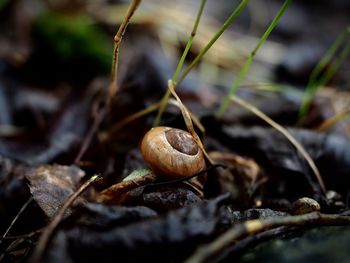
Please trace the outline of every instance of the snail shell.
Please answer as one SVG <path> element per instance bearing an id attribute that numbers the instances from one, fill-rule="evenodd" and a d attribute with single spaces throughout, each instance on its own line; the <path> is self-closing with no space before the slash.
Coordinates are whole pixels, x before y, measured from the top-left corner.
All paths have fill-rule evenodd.
<path id="1" fill-rule="evenodd" d="M 141 143 L 141 152 L 144 159 L 155 173 L 161 176 L 173 178 L 180 178 L 192 175 L 202 170 L 206 167 L 204 156 L 201 150 L 189 132 L 178 129 L 169 127 L 155 127 L 146 133 Z"/>

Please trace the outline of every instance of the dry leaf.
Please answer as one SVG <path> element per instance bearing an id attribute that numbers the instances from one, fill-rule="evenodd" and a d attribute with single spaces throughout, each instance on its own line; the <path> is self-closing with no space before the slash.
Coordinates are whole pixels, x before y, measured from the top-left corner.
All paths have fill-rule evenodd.
<path id="1" fill-rule="evenodd" d="M 31 168 L 25 173 L 25 177 L 29 180 L 30 184 L 29 187 L 34 199 L 39 205 L 48 217 L 52 218 L 61 207 L 69 196 L 73 194 L 82 177 L 85 175 L 84 171 L 75 166 L 49 165 L 43 165 L 35 168 Z"/>

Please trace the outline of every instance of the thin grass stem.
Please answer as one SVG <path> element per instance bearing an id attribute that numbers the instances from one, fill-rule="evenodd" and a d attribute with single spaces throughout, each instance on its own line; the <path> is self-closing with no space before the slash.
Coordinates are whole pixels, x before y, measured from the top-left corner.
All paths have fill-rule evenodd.
<path id="1" fill-rule="evenodd" d="M 221 27 L 214 35 L 210 41 L 208 43 L 200 52 L 191 63 L 183 72 L 175 84 L 175 86 L 179 85 L 187 75 L 198 63 L 201 59 L 213 45 L 217 40 L 225 31 L 230 25 L 233 21 L 241 12 L 247 4 L 248 4 L 249 0 L 242 0 L 238 7 L 234 10 L 227 20 L 224 23 Z"/>
<path id="2" fill-rule="evenodd" d="M 348 30 L 346 30 L 340 34 L 331 46 L 318 63 L 313 70 L 310 75 L 309 81 L 308 82 L 307 87 L 312 86 L 314 86 L 317 81 L 317 79 L 322 71 L 328 63 L 329 63 L 333 56 L 340 47 L 345 40 L 348 33 Z"/>
<path id="3" fill-rule="evenodd" d="M 125 16 L 122 23 L 119 28 L 114 38 L 114 42 L 113 57 L 111 69 L 111 77 L 108 89 L 108 93 L 105 99 L 105 104 L 100 108 L 96 114 L 92 124 L 87 133 L 82 143 L 79 151 L 74 161 L 75 163 L 79 163 L 89 146 L 95 134 L 107 115 L 109 111 L 112 101 L 116 94 L 118 89 L 117 83 L 118 81 L 118 68 L 119 52 L 119 48 L 122 38 L 129 23 L 131 18 L 142 0 L 132 0 Z"/>
<path id="4" fill-rule="evenodd" d="M 206 4 L 206 0 L 202 0 L 201 3 L 195 22 L 193 29 L 187 43 L 184 51 L 177 66 L 176 70 L 173 76 L 172 77 L 172 81 L 174 82 L 176 81 L 181 70 L 183 66 L 185 60 L 192 44 L 194 38 L 196 34 L 197 30 L 204 8 L 205 4 Z"/>
<path id="5" fill-rule="evenodd" d="M 70 196 L 67 199 L 52 220 L 43 231 L 40 237 L 36 247 L 29 262 L 43 262 L 43 257 L 46 249 L 52 236 L 62 220 L 63 220 L 66 211 L 72 204 L 76 199 L 81 194 L 94 182 L 100 179 L 100 176 L 94 175 L 83 184 L 79 188 L 79 189 Z"/>
<path id="6" fill-rule="evenodd" d="M 172 82 L 175 83 L 182 68 L 185 60 L 190 49 L 192 45 L 194 37 L 195 37 L 200 20 L 201 17 L 206 3 L 206 0 L 202 0 L 198 12 L 192 31 L 185 48 L 177 66 L 177 67 L 172 77 Z M 158 126 L 160 122 L 161 117 L 169 100 L 171 94 L 169 88 L 161 100 L 160 107 L 155 120 L 153 126 Z"/>
<path id="7" fill-rule="evenodd" d="M 119 51 L 119 47 L 123 36 L 125 32 L 130 20 L 137 8 L 141 1 L 142 0 L 132 0 L 131 4 L 130 4 L 124 19 L 117 32 L 114 38 L 114 44 L 113 57 L 111 71 L 111 78 L 109 88 L 109 93 L 107 99 L 108 104 L 109 102 L 115 95 L 118 89 L 117 86 L 118 69 Z"/>
<path id="8" fill-rule="evenodd" d="M 330 62 L 335 54 L 346 40 L 348 35 L 350 34 L 350 27 L 349 27 L 340 34 L 318 63 L 313 70 L 310 75 L 302 101 L 302 103 L 299 112 L 299 119 L 305 117 L 307 111 L 310 105 L 312 99 L 319 87 L 327 83 L 334 74 L 335 73 L 334 69 L 327 70 L 325 74 L 319 79 L 321 74 L 324 69 Z M 347 50 L 343 50 L 342 54 Z M 334 65 L 329 68 L 334 68 Z M 327 77 L 324 76 L 327 75 Z M 341 65 L 337 66 L 338 67 Z"/>
<path id="9" fill-rule="evenodd" d="M 234 95 L 238 88 L 242 80 L 245 76 L 251 65 L 256 53 L 266 40 L 267 38 L 278 23 L 278 22 L 288 7 L 292 0 L 286 0 L 276 15 L 271 23 L 262 36 L 253 50 L 248 57 L 246 61 L 229 91 L 227 95 L 221 104 L 218 111 L 217 110 L 216 116 L 220 118 L 223 115 L 227 108 L 230 103 L 230 98 Z"/>
<path id="10" fill-rule="evenodd" d="M 342 50 L 338 58 L 337 57 L 334 61 L 326 71 L 319 81 L 317 86 L 319 87 L 323 86 L 330 81 L 339 68 L 348 56 L 349 56 L 350 52 L 350 43 L 348 43 Z"/>
<path id="11" fill-rule="evenodd" d="M 320 126 L 316 128 L 316 131 L 321 132 L 325 132 L 329 130 L 345 118 L 350 114 L 350 108 L 347 108 L 337 113 L 333 116 L 323 122 Z"/>
<path id="12" fill-rule="evenodd" d="M 159 108 L 160 104 L 160 102 L 148 106 L 147 108 L 146 108 L 132 114 L 123 119 L 119 122 L 110 127 L 107 131 L 101 133 L 99 137 L 102 142 L 105 142 L 111 139 L 115 133 L 124 127 L 128 124 L 142 117 L 155 111 Z"/>
<path id="13" fill-rule="evenodd" d="M 23 212 L 29 205 L 33 200 L 33 199 L 31 196 L 20 209 L 19 211 L 11 222 L 10 226 L 8 227 L 2 237 L 0 237 L 0 243 L 1 245 L 2 241 L 7 235 L 20 216 Z"/>

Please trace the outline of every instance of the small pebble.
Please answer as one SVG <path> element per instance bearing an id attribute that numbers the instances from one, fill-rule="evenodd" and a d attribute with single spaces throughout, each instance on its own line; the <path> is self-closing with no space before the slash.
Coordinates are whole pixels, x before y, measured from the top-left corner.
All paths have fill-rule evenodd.
<path id="1" fill-rule="evenodd" d="M 310 212 L 320 211 L 320 204 L 315 200 L 311 198 L 306 197 L 302 197 L 295 201 L 292 205 L 292 210 L 293 214 L 299 215 L 303 214 L 312 213 Z"/>

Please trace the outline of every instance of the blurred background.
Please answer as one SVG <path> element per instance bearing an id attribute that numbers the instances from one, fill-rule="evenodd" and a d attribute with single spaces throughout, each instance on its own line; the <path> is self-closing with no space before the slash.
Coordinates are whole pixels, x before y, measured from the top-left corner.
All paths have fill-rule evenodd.
<path id="1" fill-rule="evenodd" d="M 167 82 L 172 76 L 190 35 L 201 0 L 162 1 L 158 0 L 143 0 L 132 18 L 121 43 L 118 77 L 118 91 L 106 116 L 100 112 L 108 92 L 112 60 L 114 37 L 131 1 L 103 0 L 0 0 L 0 229 L 2 234 L 28 198 L 32 198 L 25 175 L 28 169 L 43 164 L 78 165 L 89 177 L 95 174 L 103 175 L 103 179 L 96 184 L 96 190 L 105 189 L 137 169 L 146 167 L 138 150 L 140 139 L 152 125 L 156 116 L 155 111 L 129 122 L 125 119 L 159 101 L 167 89 Z M 275 121 L 290 129 L 311 155 L 324 178 L 331 197 L 326 199 L 312 181 L 313 176 L 306 162 L 283 137 L 257 116 L 234 104 L 230 105 L 219 123 L 213 117 L 249 55 L 284 2 L 280 0 L 252 0 L 176 90 L 184 103 L 206 128 L 205 146 L 208 151 L 235 154 L 256 160 L 263 172 L 249 177 L 249 167 L 230 159 L 231 171 L 219 176 L 213 176 L 206 190 L 209 197 L 228 191 L 234 194 L 238 207 L 286 208 L 297 198 L 307 196 L 322 200 L 321 208 L 332 212 L 350 208 L 349 175 L 350 153 L 348 145 L 350 133 L 350 58 L 350 0 L 294 0 L 282 17 L 277 26 L 256 54 L 252 64 L 236 94 L 251 103 Z M 227 0 L 207 1 L 192 47 L 186 59 L 185 67 L 196 57 L 241 1 Z M 347 252 L 349 234 L 345 235 L 342 243 L 337 242 L 344 232 L 341 228 L 334 236 L 332 245 L 325 249 L 312 239 L 308 242 L 322 255 L 316 261 L 333 262 L 343 252 Z M 21 234 L 42 228 L 46 220 L 38 206 L 33 207 L 34 213 L 27 209 L 21 224 L 16 225 L 11 235 Z M 179 109 L 172 103 L 166 109 L 160 124 L 180 128 L 185 126 Z M 274 246 L 278 253 L 285 250 L 283 262 L 300 262 L 293 238 L 291 250 L 281 248 L 280 243 Z M 92 246 L 101 246 L 101 256 L 106 258 L 105 249 L 119 256 L 130 251 L 116 245 L 102 246 L 93 241 Z M 325 57 L 329 57 L 312 85 L 310 81 L 315 68 Z M 64 249 L 75 250 L 69 243 L 58 243 L 56 254 L 65 257 Z M 28 239 L 27 250 L 13 251 L 20 261 L 33 246 L 33 241 Z M 310 105 L 302 115 L 301 108 L 304 94 L 310 92 Z M 76 258 L 80 260 L 88 257 L 89 247 L 83 247 Z M 158 247 L 151 251 L 152 256 L 168 252 Z M 316 240 L 326 241 L 330 234 L 326 232 Z M 298 251 L 313 251 L 301 243 Z M 180 242 L 176 235 L 176 245 L 188 246 L 189 242 Z M 127 256 L 143 256 L 136 250 Z M 179 252 L 170 242 L 171 253 Z M 332 48 L 335 42 L 339 47 L 332 53 Z M 291 255 L 296 257 L 295 261 L 289 261 Z M 134 244 L 141 244 L 138 237 Z M 171 233 L 179 234 L 171 228 Z"/>
<path id="2" fill-rule="evenodd" d="M 60 152 L 45 149 L 43 142 L 66 148 L 74 142 L 81 141 L 93 116 L 93 104 L 97 94 L 105 92 L 108 86 L 112 58 L 113 38 L 127 10 L 129 1 L 83 0 L 0 0 L 0 152 L 18 159 L 36 163 L 50 160 Z M 302 96 L 312 71 L 338 36 L 350 26 L 350 2 L 346 0 L 328 1 L 307 1 L 295 0 L 290 6 L 269 38 L 256 55 L 253 63 L 240 88 L 245 90 L 242 95 L 283 124 L 294 125 L 297 121 Z M 118 83 L 121 89 L 115 101 L 112 119 L 115 122 L 136 111 L 142 109 L 161 98 L 167 87 L 167 81 L 172 75 L 192 29 L 200 1 L 153 1 L 142 1 L 129 26 L 122 42 Z M 191 110 L 200 117 L 204 114 L 213 113 L 231 85 L 246 59 L 284 1 L 259 0 L 250 2 L 238 17 L 181 85 L 179 92 Z M 346 118 L 349 107 L 349 60 L 346 55 L 334 75 L 318 93 L 312 103 L 308 118 L 304 123 L 305 127 L 316 127 L 339 112 L 343 114 L 341 124 L 330 127 L 337 132 L 347 136 L 350 128 Z M 212 1 L 208 0 L 192 47 L 186 63 L 190 62 L 209 41 L 240 1 Z M 236 108 L 234 113 L 229 112 L 225 115 L 230 120 L 241 117 Z M 348 40 L 343 43 L 344 48 L 350 45 Z"/>
<path id="3" fill-rule="evenodd" d="M 113 36 L 127 9 L 128 1 L 84 0 L 65 1 L 61 0 L 33 0 L 29 1 L 11 0 L 0 0 L 1 22 L 1 54 L 3 72 L 7 66 L 27 80 L 37 81 L 41 83 L 50 82 L 65 81 L 82 84 L 81 80 L 87 81 L 97 75 L 108 74 L 109 70 Z M 309 71 L 319 60 L 339 34 L 349 26 L 349 18 L 350 4 L 344 0 L 337 1 L 318 1 L 316 5 L 313 1 L 294 1 L 267 42 L 256 56 L 256 64 L 266 64 L 258 73 L 252 69 L 251 80 L 266 81 L 277 80 L 306 85 Z M 250 2 L 247 8 L 243 11 L 206 56 L 199 70 L 212 82 L 222 81 L 227 86 L 234 77 L 234 73 L 252 49 L 284 1 L 259 0 Z M 126 35 L 126 39 L 134 38 L 134 42 L 140 42 L 145 38 L 150 38 L 160 46 L 153 48 L 154 57 L 161 52 L 171 67 L 176 63 L 190 34 L 200 1 L 143 1 L 131 22 L 130 30 Z M 202 48 L 239 3 L 239 1 L 208 1 L 191 51 L 195 54 Z M 338 84 L 345 85 L 346 79 L 344 66 L 340 71 Z M 146 53 L 150 39 L 143 44 L 138 43 L 139 53 Z M 125 46 L 124 53 L 133 47 Z M 152 55 L 152 49 L 147 51 Z M 59 67 L 60 73 L 55 70 Z M 78 71 L 76 66 L 81 67 Z"/>

